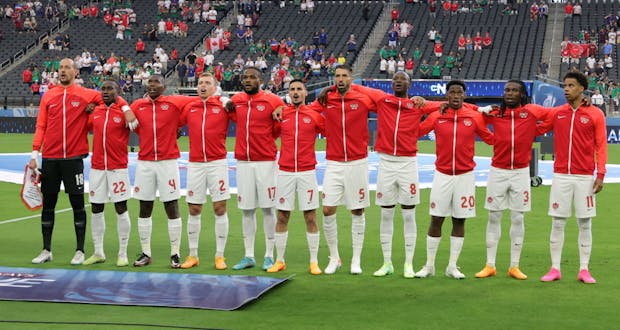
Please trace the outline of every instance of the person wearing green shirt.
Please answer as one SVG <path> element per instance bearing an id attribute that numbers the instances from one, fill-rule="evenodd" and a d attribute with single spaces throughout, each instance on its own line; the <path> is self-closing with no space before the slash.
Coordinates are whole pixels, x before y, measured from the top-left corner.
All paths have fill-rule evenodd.
<path id="1" fill-rule="evenodd" d="M 229 64 L 222 73 L 223 77 L 223 81 L 222 88 L 226 91 L 232 90 L 232 84 L 233 72 L 232 68 Z"/>
<path id="2" fill-rule="evenodd" d="M 381 59 L 385 59 L 387 60 L 389 58 L 388 53 L 386 47 L 386 45 L 385 45 L 380 49 L 379 54 Z"/>
<path id="3" fill-rule="evenodd" d="M 256 53 L 261 56 L 264 56 L 265 54 L 265 50 L 266 50 L 264 42 L 263 42 L 261 38 L 256 45 Z"/>
<path id="4" fill-rule="evenodd" d="M 445 66 L 449 71 L 450 72 L 454 67 L 456 60 L 455 56 L 453 51 L 451 51 L 445 59 Z"/>
<path id="5" fill-rule="evenodd" d="M 419 71 L 422 79 L 427 79 L 431 77 L 429 75 L 430 71 L 430 67 L 427 62 L 427 60 L 423 60 L 419 67 Z"/>
<path id="6" fill-rule="evenodd" d="M 596 75 L 593 73 L 591 73 L 588 78 L 588 89 L 592 91 L 597 88 L 598 83 L 598 79 Z"/>
<path id="7" fill-rule="evenodd" d="M 52 64 L 52 70 L 54 71 L 58 71 L 60 66 L 60 57 L 58 56 L 55 57 L 57 58 L 53 60 L 51 64 Z"/>
<path id="8" fill-rule="evenodd" d="M 612 82 L 610 82 L 610 94 L 613 101 L 613 110 L 614 112 L 618 111 L 618 107 L 620 104 L 620 84 L 617 85 Z"/>
<path id="9" fill-rule="evenodd" d="M 435 79 L 440 79 L 441 77 L 442 66 L 441 65 L 437 59 L 432 67 L 432 77 Z"/>
<path id="10" fill-rule="evenodd" d="M 35 65 L 32 71 L 32 81 L 35 82 L 41 82 L 41 71 L 39 70 L 37 65 Z"/>
<path id="11" fill-rule="evenodd" d="M 393 47 L 390 47 L 388 54 L 388 60 L 390 56 L 391 57 L 397 58 L 398 53 L 395 47 L 391 46 Z"/>
<path id="12" fill-rule="evenodd" d="M 256 55 L 256 50 L 257 52 L 256 48 L 257 48 L 255 43 L 252 41 L 251 41 L 248 47 L 249 47 L 249 52 L 251 56 L 252 54 L 252 56 Z"/>
<path id="13" fill-rule="evenodd" d="M 420 47 L 416 47 L 413 53 L 413 56 L 414 62 L 419 62 L 421 57 L 421 52 L 419 48 Z"/>

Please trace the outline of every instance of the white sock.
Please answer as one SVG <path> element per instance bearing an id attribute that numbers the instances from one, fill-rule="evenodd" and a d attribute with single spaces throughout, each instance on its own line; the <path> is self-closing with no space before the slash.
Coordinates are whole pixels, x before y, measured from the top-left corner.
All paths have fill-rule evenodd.
<path id="1" fill-rule="evenodd" d="M 94 254 L 101 257 L 105 257 L 103 246 L 104 244 L 104 235 L 106 228 L 104 211 L 99 213 L 91 213 L 91 232 L 94 245 Z"/>
<path id="2" fill-rule="evenodd" d="M 415 247 L 416 245 L 417 235 L 416 214 L 415 209 L 401 209 L 403 219 L 404 233 L 405 255 L 405 263 L 409 264 L 413 262 Z"/>
<path id="3" fill-rule="evenodd" d="M 488 210 L 488 220 L 486 230 L 487 263 L 490 267 L 495 267 L 496 257 L 498 245 L 499 240 L 501 236 L 501 227 L 502 211 L 494 211 Z"/>
<path id="4" fill-rule="evenodd" d="M 180 255 L 180 248 L 182 233 L 182 221 L 180 217 L 175 219 L 168 219 L 168 230 L 171 248 L 171 255 Z"/>
<path id="5" fill-rule="evenodd" d="M 324 216 L 323 223 L 323 227 L 325 238 L 327 243 L 331 258 L 340 259 L 338 248 L 338 240 L 337 227 L 336 214 L 328 216 Z"/>
<path id="6" fill-rule="evenodd" d="M 562 250 L 564 241 L 564 230 L 566 222 L 566 218 L 552 217 L 552 227 L 550 237 L 550 251 L 551 255 L 552 267 L 560 270 Z"/>
<path id="7" fill-rule="evenodd" d="M 394 214 L 395 212 L 394 208 L 385 208 L 381 207 L 380 233 L 380 241 L 384 259 L 384 263 L 391 262 L 392 244 L 394 226 L 393 225 Z"/>
<path id="8" fill-rule="evenodd" d="M 518 267 L 524 239 L 524 216 L 523 212 L 515 211 L 511 211 L 511 225 L 510 229 L 511 245 L 511 267 Z"/>
<path id="9" fill-rule="evenodd" d="M 274 253 L 275 237 L 275 228 L 277 220 L 276 221 L 275 210 L 274 208 L 263 208 L 263 220 L 265 240 L 265 246 L 266 248 L 265 253 L 265 257 L 273 258 Z"/>
<path id="10" fill-rule="evenodd" d="M 117 214 L 117 230 L 118 234 L 119 246 L 118 256 L 127 258 L 127 250 L 131 229 L 131 223 L 128 211 L 126 211 L 121 214 Z"/>
<path id="11" fill-rule="evenodd" d="M 146 218 L 138 218 L 138 229 L 140 240 L 142 251 L 145 255 L 151 256 L 151 245 L 152 221 L 152 217 Z"/>
<path id="12" fill-rule="evenodd" d="M 440 241 L 441 241 L 441 235 L 440 237 L 436 237 L 428 236 L 427 234 L 427 259 L 426 266 L 434 268 L 435 264 L 435 259 Z"/>
<path id="13" fill-rule="evenodd" d="M 242 210 L 242 229 L 244 241 L 245 253 L 246 257 L 254 258 L 254 246 L 256 230 L 256 220 L 255 216 L 257 211 L 255 210 Z"/>
<path id="14" fill-rule="evenodd" d="M 215 255 L 219 257 L 223 257 L 227 240 L 229 228 L 229 220 L 226 212 L 221 216 L 215 215 L 215 225 L 216 247 L 216 253 Z"/>
<path id="15" fill-rule="evenodd" d="M 459 258 L 462 248 L 464 240 L 464 237 L 459 237 L 451 236 L 450 239 L 450 255 L 448 267 L 457 267 L 458 258 Z"/>
<path id="16" fill-rule="evenodd" d="M 588 267 L 591 253 L 592 243 L 592 234 L 591 227 L 592 225 L 591 218 L 578 218 L 577 221 L 579 229 L 578 242 L 579 246 L 580 264 L 580 270 L 584 269 L 588 271 Z"/>
<path id="17" fill-rule="evenodd" d="M 284 262 L 285 260 L 284 258 L 287 241 L 288 235 L 288 231 L 284 231 L 286 232 L 276 232 L 275 235 L 275 247 L 277 251 L 277 261 L 281 261 Z"/>
<path id="18" fill-rule="evenodd" d="M 314 233 L 307 232 L 306 235 L 307 238 L 310 255 L 310 262 L 317 263 L 318 263 L 318 253 L 320 237 L 320 232 L 318 231 Z"/>
<path id="19" fill-rule="evenodd" d="M 360 215 L 352 215 L 352 246 L 353 252 L 352 259 L 352 263 L 357 264 L 361 264 L 361 255 L 363 247 L 364 240 L 365 224 L 365 214 Z"/>
<path id="20" fill-rule="evenodd" d="M 189 255 L 191 256 L 198 257 L 199 236 L 201 229 L 201 214 L 195 215 L 190 214 L 188 217 L 187 226 L 187 230 L 189 250 Z"/>

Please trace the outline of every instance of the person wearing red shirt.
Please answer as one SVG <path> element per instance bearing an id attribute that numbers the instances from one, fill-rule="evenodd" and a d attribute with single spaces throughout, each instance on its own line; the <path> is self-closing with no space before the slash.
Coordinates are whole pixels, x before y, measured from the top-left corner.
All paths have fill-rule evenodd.
<path id="1" fill-rule="evenodd" d="M 486 232 L 487 260 L 485 267 L 474 275 L 478 278 L 490 277 L 496 275 L 496 268 L 495 263 L 498 245 L 501 234 L 501 227 L 502 211 L 510 209 L 510 234 L 511 242 L 510 265 L 508 275 L 516 279 L 524 280 L 528 277 L 520 270 L 519 264 L 524 236 L 524 213 L 531 211 L 530 174 L 529 164 L 531 159 L 531 150 L 537 131 L 537 122 L 544 120 L 551 111 L 535 104 L 527 104 L 528 95 L 525 84 L 518 80 L 509 80 L 505 85 L 502 105 L 498 114 L 494 116 L 485 116 L 485 121 L 493 127 L 494 135 L 493 156 L 486 191 L 485 207 L 488 211 L 488 220 Z"/>
<path id="2" fill-rule="evenodd" d="M 88 18 L 89 16 L 90 10 L 88 6 L 83 6 L 81 12 L 82 18 Z"/>
<path id="3" fill-rule="evenodd" d="M 23 70 L 22 75 L 22 80 L 24 84 L 31 84 L 33 75 L 31 70 L 30 67 L 27 67 Z"/>
<path id="4" fill-rule="evenodd" d="M 33 95 L 39 95 L 40 91 L 40 87 L 41 85 L 37 82 L 39 81 L 34 81 L 30 86 L 30 88 L 32 92 Z"/>
<path id="5" fill-rule="evenodd" d="M 456 15 L 458 12 L 459 6 L 457 2 L 458 1 L 453 1 L 451 5 L 451 15 Z"/>
<path id="6" fill-rule="evenodd" d="M 405 71 L 410 77 L 411 75 L 412 77 L 415 64 L 413 58 L 410 57 L 406 60 L 405 65 Z"/>
<path id="7" fill-rule="evenodd" d="M 109 11 L 105 13 L 104 18 L 104 23 L 107 25 L 111 25 L 113 20 L 113 16 L 112 15 Z"/>
<path id="8" fill-rule="evenodd" d="M 437 110 L 442 102 L 430 102 L 422 108 L 418 108 L 419 100 L 412 100 L 408 98 L 408 91 L 411 84 L 410 76 L 401 71 L 393 75 L 392 84 L 394 96 L 372 88 L 364 88 L 365 93 L 369 95 L 376 103 L 378 120 L 377 137 L 375 148 L 379 156 L 379 167 L 377 179 L 376 204 L 381 206 L 380 238 L 384 261 L 382 267 L 374 273 L 374 276 L 385 276 L 393 273 L 394 269 L 391 257 L 395 207 L 398 202 L 401 206 L 401 211 L 403 219 L 405 249 L 404 278 L 414 278 L 413 259 L 417 235 L 415 216 L 415 206 L 420 203 L 417 158 L 417 146 L 418 132 L 422 116 Z"/>
<path id="9" fill-rule="evenodd" d="M 435 112 L 429 115 L 420 128 L 420 136 L 427 134 L 431 130 L 435 130 L 437 158 L 435 163 L 436 169 L 430 195 L 430 207 L 431 223 L 429 227 L 427 239 L 427 258 L 426 265 L 414 276 L 422 278 L 434 275 L 435 271 L 435 257 L 441 238 L 442 225 L 446 216 L 452 216 L 452 231 L 450 241 L 450 256 L 448 266 L 445 271 L 446 276 L 458 279 L 466 278 L 458 269 L 457 262 L 462 248 L 465 231 L 465 218 L 475 217 L 475 205 L 474 148 L 476 135 L 480 136 L 487 144 L 493 144 L 493 135 L 486 126 L 482 115 L 468 106 L 463 105 L 466 88 L 465 82 L 453 80 L 447 83 L 447 110 L 443 113 Z"/>
<path id="10" fill-rule="evenodd" d="M 458 39 L 458 42 L 457 51 L 465 51 L 466 49 L 466 40 L 463 34 L 461 33 Z"/>
<path id="11" fill-rule="evenodd" d="M 181 126 L 187 123 L 190 147 L 189 163 L 187 173 L 187 200 L 189 211 L 187 226 L 187 231 L 189 246 L 189 254 L 181 268 L 190 268 L 199 265 L 198 250 L 201 221 L 202 207 L 206 200 L 207 188 L 211 196 L 215 221 L 215 238 L 216 242 L 215 265 L 216 270 L 223 270 L 227 268 L 224 256 L 224 252 L 228 235 L 229 221 L 227 211 L 227 201 L 230 197 L 226 144 L 226 139 L 229 122 L 229 115 L 225 110 L 223 104 L 228 101 L 216 94 L 218 83 L 210 73 L 202 73 L 198 79 L 198 96 L 184 106 L 181 118 Z"/>
<path id="12" fill-rule="evenodd" d="M 96 4 L 92 4 L 92 6 L 90 8 L 90 16 L 93 17 L 97 18 L 98 16 L 99 10 L 97 5 Z"/>
<path id="13" fill-rule="evenodd" d="M 393 21 L 398 20 L 399 16 L 399 12 L 397 8 L 395 7 L 394 7 L 391 12 L 391 20 Z"/>
<path id="14" fill-rule="evenodd" d="M 233 266 L 233 270 L 238 270 L 255 267 L 256 263 L 254 256 L 254 243 L 256 231 L 256 210 L 261 207 L 263 214 L 263 224 L 265 235 L 266 247 L 263 270 L 267 270 L 273 266 L 273 254 L 276 220 L 274 211 L 276 190 L 276 163 L 277 147 L 275 143 L 278 133 L 279 125 L 272 117 L 272 112 L 280 106 L 284 106 L 284 102 L 277 95 L 263 92 L 260 87 L 262 83 L 260 69 L 253 67 L 246 67 L 243 72 L 241 83 L 244 91 L 234 95 L 228 103 L 227 108 L 235 112 L 233 119 L 237 125 L 237 133 L 235 145 L 235 158 L 237 162 L 238 206 L 242 211 L 242 224 L 245 252 L 245 256 L 240 262 Z"/>
<path id="15" fill-rule="evenodd" d="M 127 248 L 130 235 L 131 225 L 129 214 L 127 210 L 127 201 L 131 196 L 131 190 L 128 169 L 128 147 L 130 129 L 126 125 L 121 107 L 125 100 L 119 99 L 120 87 L 115 81 L 105 80 L 101 87 L 101 94 L 104 104 L 96 107 L 93 113 L 89 118 L 89 127 L 93 132 L 92 155 L 89 183 L 90 188 L 89 197 L 91 205 L 91 231 L 94 247 L 94 254 L 84 261 L 83 265 L 88 265 L 105 262 L 104 243 L 104 236 L 106 228 L 104 210 L 105 202 L 109 199 L 113 202 L 117 216 L 117 222 L 119 246 L 116 266 L 121 267 L 128 266 Z"/>
<path id="16" fill-rule="evenodd" d="M 327 149 L 326 153 L 327 165 L 323 185 L 323 202 L 324 230 L 330 253 L 330 260 L 328 265 L 325 269 L 325 274 L 334 274 L 341 264 L 338 248 L 336 213 L 338 205 L 345 205 L 352 213 L 352 246 L 353 252 L 350 270 L 351 274 L 362 274 L 361 257 L 365 228 L 365 221 L 364 208 L 369 207 L 368 184 L 368 139 L 369 135 L 367 123 L 369 111 L 375 111 L 375 103 L 368 95 L 350 88 L 353 79 L 351 67 L 345 64 L 336 67 L 334 77 L 335 86 L 327 90 L 327 100 L 325 105 L 321 105 L 318 100 L 310 105 L 313 110 L 322 112 L 326 120 L 326 129 Z"/>
<path id="17" fill-rule="evenodd" d="M 474 38 L 474 51 L 478 50 L 482 50 L 482 46 L 483 40 L 482 35 L 481 37 L 480 32 L 477 32 Z"/>
<path id="18" fill-rule="evenodd" d="M 73 83 L 78 71 L 72 59 L 65 58 L 60 61 L 58 73 L 59 77 L 59 85 L 49 89 L 42 97 L 40 104 L 32 147 L 32 155 L 28 167 L 37 171 L 39 150 L 43 147 L 42 155 L 41 186 L 43 197 L 43 209 L 41 215 L 41 222 L 43 241 L 43 251 L 31 261 L 36 264 L 52 261 L 51 243 L 55 214 L 55 208 L 61 183 L 63 183 L 74 213 L 74 225 L 77 242 L 76 252 L 70 263 L 74 265 L 82 264 L 84 260 L 84 242 L 86 226 L 86 213 L 84 207 L 84 191 L 83 158 L 87 157 L 89 149 L 87 124 L 88 120 L 87 106 L 92 103 L 103 104 L 100 94 L 96 91 L 84 88 Z M 130 111 L 125 113 L 126 121 L 136 124 L 134 115 Z"/>
<path id="19" fill-rule="evenodd" d="M 299 209 L 303 212 L 306 225 L 306 236 L 310 253 L 310 261 L 309 272 L 314 275 L 318 275 L 322 272 L 318 265 L 318 253 L 320 236 L 316 218 L 316 210 L 319 206 L 318 186 L 316 176 L 315 167 L 316 163 L 315 148 L 316 134 L 324 134 L 324 117 L 306 107 L 305 100 L 307 93 L 306 87 L 301 80 L 294 80 L 290 82 L 288 93 L 292 104 L 286 107 L 282 112 L 281 131 L 281 150 L 279 160 L 279 168 L 276 191 L 277 209 L 277 220 L 275 238 L 275 245 L 277 253 L 276 263 L 266 272 L 273 273 L 285 270 L 286 266 L 284 257 L 288 235 L 288 224 L 291 213 L 295 208 L 295 193 L 297 192 Z"/>
<path id="20" fill-rule="evenodd" d="M 573 6 L 571 2 L 570 1 L 565 5 L 564 9 L 565 13 L 565 17 L 571 17 L 573 13 Z"/>
<path id="21" fill-rule="evenodd" d="M 571 48 L 567 47 L 561 50 L 561 62 L 564 63 L 569 64 L 570 62 L 570 49 Z"/>
<path id="22" fill-rule="evenodd" d="M 165 23 L 165 33 L 168 34 L 172 34 L 174 26 L 174 24 L 170 17 L 169 17 Z"/>
<path id="23" fill-rule="evenodd" d="M 483 39 L 483 48 L 488 48 L 490 47 L 492 43 L 492 39 L 489 32 L 485 32 L 485 35 Z"/>
<path id="24" fill-rule="evenodd" d="M 580 260 L 580 269 L 577 279 L 585 283 L 597 283 L 588 270 L 592 244 L 592 217 L 596 216 L 596 204 L 595 195 L 602 190 L 604 177 L 606 173 L 607 151 L 607 139 L 606 124 L 603 112 L 593 105 L 584 106 L 582 93 L 588 88 L 588 81 L 585 75 L 579 72 L 568 72 L 564 77 L 564 92 L 568 103 L 556 109 L 542 124 L 544 132 L 552 128 L 554 132 L 554 149 L 555 153 L 554 172 L 549 201 L 549 214 L 552 218 L 552 225 L 550 237 L 550 251 L 552 264 L 549 272 L 541 278 L 541 281 L 548 282 L 561 279 L 560 266 L 566 221 L 571 215 L 571 205 L 573 203 L 579 229 L 578 241 Z"/>
<path id="25" fill-rule="evenodd" d="M 136 129 L 140 142 L 140 146 L 134 184 L 134 198 L 139 200 L 138 232 L 141 244 L 142 252 L 133 264 L 136 268 L 151 264 L 151 246 L 152 216 L 153 206 L 157 191 L 159 191 L 159 200 L 163 202 L 168 221 L 168 230 L 171 248 L 170 264 L 172 268 L 180 268 L 179 250 L 181 238 L 182 222 L 179 211 L 178 202 L 180 195 L 180 177 L 177 160 L 180 156 L 177 140 L 177 129 L 180 123 L 180 118 L 183 107 L 192 97 L 175 95 L 163 95 L 166 88 L 164 77 L 158 73 L 149 77 L 146 89 L 147 97 L 134 101 L 131 106 L 138 120 L 143 124 Z"/>
<path id="26" fill-rule="evenodd" d="M 143 53 L 145 50 L 145 44 L 141 38 L 138 38 L 138 39 L 135 46 L 136 52 L 136 54 Z"/>
<path id="27" fill-rule="evenodd" d="M 203 52 L 202 56 L 198 56 L 196 59 L 196 75 L 199 76 L 200 76 L 201 73 L 204 72 L 204 66 L 205 60 L 204 55 L 207 55 L 204 53 Z"/>
<path id="28" fill-rule="evenodd" d="M 448 0 L 447 0 L 443 2 L 442 6 L 444 11 L 444 15 L 448 17 L 451 10 L 451 2 Z"/>
<path id="29" fill-rule="evenodd" d="M 178 50 L 177 52 L 176 48 L 172 48 L 171 53 L 171 57 L 170 55 L 171 60 L 178 60 Z"/>
<path id="30" fill-rule="evenodd" d="M 440 57 L 442 56 L 443 52 L 443 44 L 440 42 L 434 44 L 434 55 L 439 58 Z"/>
<path id="31" fill-rule="evenodd" d="M 573 45 L 569 46 L 570 50 L 571 63 L 577 64 L 578 65 L 580 61 L 580 57 L 582 56 L 583 48 L 578 44 L 571 44 Z"/>
<path id="32" fill-rule="evenodd" d="M 182 37 L 187 37 L 188 28 L 188 24 L 186 23 L 187 22 L 181 21 L 178 23 L 180 32 Z"/>

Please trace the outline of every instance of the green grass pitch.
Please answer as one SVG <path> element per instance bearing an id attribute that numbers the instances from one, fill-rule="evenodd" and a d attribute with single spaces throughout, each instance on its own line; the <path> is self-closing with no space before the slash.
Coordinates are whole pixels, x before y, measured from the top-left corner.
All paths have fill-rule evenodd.
<path id="1" fill-rule="evenodd" d="M 272 276 L 284 277 L 296 274 L 291 280 L 238 311 L 229 312 L 188 309 L 0 301 L 0 329 L 106 329 L 205 328 L 247 329 L 315 329 L 319 328 L 364 329 L 473 329 L 609 329 L 618 325 L 620 316 L 613 311 L 620 301 L 619 223 L 614 205 L 620 195 L 620 184 L 607 184 L 598 196 L 598 214 L 593 223 L 593 248 L 590 268 L 598 284 L 585 285 L 576 281 L 579 262 L 577 247 L 577 227 L 573 217 L 567 224 L 562 266 L 563 280 L 544 284 L 538 280 L 550 267 L 549 246 L 550 219 L 546 214 L 549 190 L 546 186 L 532 189 L 533 211 L 526 215 L 526 233 L 520 268 L 530 277 L 525 281 L 517 281 L 505 275 L 509 264 L 509 216 L 504 216 L 497 262 L 498 273 L 494 278 L 476 279 L 473 275 L 485 265 L 485 241 L 486 213 L 483 208 L 484 188 L 477 188 L 477 217 L 467 220 L 465 241 L 459 264 L 467 278 L 463 280 L 449 279 L 442 274 L 448 260 L 450 222 L 446 222 L 436 264 L 438 274 L 428 279 L 405 279 L 401 276 L 404 253 L 400 211 L 396 212 L 393 248 L 394 275 L 376 279 L 372 274 L 383 263 L 379 240 L 379 208 L 373 205 L 366 210 L 366 233 L 362 261 L 363 274 L 359 276 L 348 275 L 351 253 L 350 215 L 341 206 L 338 213 L 340 249 L 343 265 L 336 275 L 308 275 L 308 253 L 302 214 L 293 212 L 286 255 L 287 271 Z M 114 266 L 117 246 L 115 217 L 112 205 L 106 205 L 106 263 L 90 266 L 77 266 L 80 269 L 162 272 L 184 272 L 229 275 L 268 275 L 260 270 L 233 271 L 229 268 L 243 256 L 240 214 L 233 197 L 229 203 L 230 228 L 226 254 L 229 271 L 215 271 L 213 267 L 214 240 L 212 207 L 205 205 L 200 243 L 201 266 L 188 270 L 172 270 L 168 264 L 169 244 L 163 206 L 157 201 L 153 218 L 153 265 L 140 269 L 131 267 L 119 269 Z M 36 216 L 23 221 L 0 224 L 0 265 L 12 267 L 36 267 L 29 262 L 41 249 L 40 218 Z M 75 245 L 71 211 L 57 214 L 53 239 L 54 261 L 37 267 L 52 268 L 72 268 L 69 264 Z M 18 196 L 20 185 L 0 183 L 0 221 L 36 215 L 23 207 Z M 418 271 L 426 260 L 425 244 L 428 225 L 428 189 L 424 189 L 417 210 L 418 237 L 414 261 L 414 269 Z M 29 152 L 32 135 L 0 135 L 0 152 Z M 133 200 L 128 204 L 133 225 L 129 250 L 130 258 L 140 250 L 136 223 L 138 204 Z M 261 264 L 264 247 L 262 221 L 259 215 L 256 245 L 257 262 Z M 322 236 L 319 254 L 320 267 L 327 265 L 328 248 Z M 620 148 L 609 146 L 610 163 L 620 163 Z M 62 193 L 56 210 L 69 208 L 68 198 Z M 433 143 L 421 142 L 421 152 L 433 152 Z M 92 254 L 92 240 L 87 229 L 86 255 Z M 490 155 L 490 148 L 478 144 L 478 155 Z M 180 203 L 183 220 L 187 220 L 187 207 L 183 198 Z M 182 259 L 187 253 L 187 239 L 183 228 Z M 181 150 L 187 150 L 187 140 L 180 139 Z"/>

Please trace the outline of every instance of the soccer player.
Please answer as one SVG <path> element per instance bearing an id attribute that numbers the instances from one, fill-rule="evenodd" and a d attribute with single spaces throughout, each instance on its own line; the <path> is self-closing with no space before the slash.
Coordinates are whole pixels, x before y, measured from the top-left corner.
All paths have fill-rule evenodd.
<path id="1" fill-rule="evenodd" d="M 369 111 L 375 111 L 374 101 L 367 95 L 362 92 L 350 89 L 352 81 L 352 68 L 346 64 L 335 67 L 334 81 L 335 85 L 328 90 L 326 105 L 321 105 L 318 100 L 309 105 L 313 110 L 322 112 L 325 118 L 327 149 L 326 153 L 327 165 L 323 185 L 323 214 L 324 218 L 323 227 L 326 239 L 330 252 L 330 260 L 325 270 L 325 274 L 334 274 L 341 264 L 338 248 L 336 213 L 338 205 L 345 205 L 352 213 L 352 258 L 350 270 L 350 274 L 362 274 L 361 255 L 363 246 L 365 227 L 365 221 L 364 208 L 369 207 L 368 186 L 368 127 L 367 123 Z"/>
<path id="2" fill-rule="evenodd" d="M 283 110 L 281 125 L 281 151 L 279 159 L 279 168 L 276 191 L 277 209 L 277 218 L 275 238 L 275 245 L 277 253 L 277 259 L 274 265 L 266 271 L 272 273 L 285 270 L 286 266 L 284 257 L 288 235 L 288 224 L 291 212 L 294 208 L 295 192 L 297 192 L 299 209 L 303 211 L 307 231 L 306 235 L 310 254 L 310 274 L 317 275 L 323 273 L 318 265 L 318 253 L 320 236 L 316 219 L 316 210 L 319 206 L 318 199 L 318 188 L 315 170 L 316 161 L 315 150 L 316 133 L 324 134 L 324 118 L 316 112 L 309 109 L 305 104 L 307 93 L 304 83 L 300 80 L 292 80 L 289 86 L 288 94 L 292 104 Z"/>
<path id="3" fill-rule="evenodd" d="M 427 264 L 414 276 L 422 278 L 434 275 L 435 271 L 435 257 L 441 238 L 441 230 L 445 217 L 452 216 L 452 226 L 449 263 L 445 273 L 448 277 L 459 279 L 465 278 L 458 268 L 457 263 L 463 244 L 465 231 L 465 219 L 475 216 L 475 179 L 473 170 L 475 166 L 474 158 L 475 136 L 479 136 L 488 144 L 493 144 L 493 135 L 487 128 L 481 114 L 468 105 L 463 105 L 466 89 L 465 82 L 453 80 L 447 83 L 447 103 L 448 107 L 444 113 L 434 112 L 423 122 L 420 128 L 420 136 L 427 134 L 430 130 L 434 130 L 436 137 L 436 170 L 433 181 L 430 196 L 430 207 L 431 223 L 429 227 L 427 239 Z"/>
<path id="4" fill-rule="evenodd" d="M 43 196 L 43 208 L 41 216 L 41 222 L 43 241 L 43 251 L 31 261 L 35 264 L 41 264 L 52 260 L 51 241 L 55 217 L 55 209 L 61 182 L 63 183 L 73 210 L 74 222 L 77 244 L 76 251 L 71 261 L 71 265 L 81 265 L 84 260 L 84 242 L 86 226 L 86 213 L 84 207 L 84 189 L 83 158 L 87 157 L 89 148 L 87 134 L 88 108 L 89 104 L 95 103 L 99 105 L 103 104 L 100 94 L 96 91 L 84 88 L 73 83 L 78 71 L 72 59 L 64 58 L 59 63 L 59 84 L 45 93 L 41 101 L 33 140 L 31 160 L 28 165 L 32 170 L 37 170 L 39 151 L 42 147 L 42 159 L 41 188 Z M 125 114 L 125 120 L 133 125 L 138 125 L 132 112 L 128 110 Z"/>
<path id="5" fill-rule="evenodd" d="M 531 158 L 531 151 L 537 129 L 537 122 L 546 118 L 549 110 L 534 104 L 528 104 L 528 96 L 525 84 L 518 80 L 509 80 L 504 87 L 503 103 L 497 116 L 484 116 L 486 122 L 492 125 L 494 133 L 493 157 L 490 169 L 486 193 L 485 207 L 488 211 L 488 220 L 486 232 L 487 260 L 486 266 L 479 272 L 475 274 L 478 279 L 496 275 L 495 263 L 499 239 L 501 235 L 501 220 L 503 211 L 509 208 L 511 225 L 510 229 L 511 245 L 510 267 L 507 274 L 515 279 L 524 280 L 528 278 L 519 268 L 520 255 L 524 238 L 524 213 L 531 211 L 530 176 L 529 165 Z"/>
<path id="6" fill-rule="evenodd" d="M 242 211 L 242 226 L 244 241 L 245 255 L 240 262 L 233 266 L 233 270 L 238 270 L 255 267 L 256 263 L 254 256 L 254 245 L 256 230 L 256 209 L 261 207 L 263 214 L 263 224 L 266 248 L 264 262 L 261 269 L 267 270 L 273 266 L 273 254 L 276 220 L 275 216 L 276 174 L 276 162 L 277 148 L 275 141 L 278 134 L 279 123 L 272 118 L 272 113 L 277 107 L 286 105 L 276 94 L 266 93 L 261 90 L 262 81 L 260 70 L 254 67 L 246 67 L 243 72 L 242 81 L 243 92 L 234 95 L 227 104 L 227 108 L 234 111 L 233 119 L 237 124 L 237 133 L 235 145 L 235 158 L 237 162 L 238 206 Z"/>
<path id="7" fill-rule="evenodd" d="M 201 220 L 202 206 L 206 201 L 207 188 L 211 196 L 215 218 L 215 237 L 216 241 L 215 268 L 222 271 L 227 268 L 224 256 L 224 252 L 228 235 L 229 222 L 227 212 L 227 201 L 230 197 L 226 145 L 226 138 L 229 121 L 229 115 L 225 110 L 222 103 L 226 103 L 223 97 L 216 95 L 218 84 L 214 76 L 208 73 L 202 73 L 198 79 L 198 97 L 184 107 L 181 119 L 182 125 L 188 124 L 190 151 L 187 175 L 187 198 L 189 213 L 187 224 L 187 232 L 189 244 L 189 254 L 181 267 L 185 269 L 199 265 L 198 250 L 199 236 L 201 228 Z"/>
<path id="8" fill-rule="evenodd" d="M 595 195 L 601 191 L 606 170 L 607 152 L 606 123 L 603 113 L 595 106 L 584 106 L 582 93 L 587 89 L 588 83 L 586 76 L 579 72 L 570 71 L 564 77 L 564 92 L 568 103 L 556 109 L 542 125 L 542 132 L 554 128 L 554 149 L 555 153 L 554 170 L 549 202 L 549 214 L 552 218 L 552 225 L 550 239 L 551 268 L 547 274 L 542 277 L 540 281 L 549 282 L 561 279 L 560 267 L 566 221 L 571 215 L 571 204 L 575 209 L 575 215 L 579 229 L 578 241 L 580 260 L 580 269 L 577 279 L 585 283 L 592 284 L 597 282 L 591 275 L 588 268 L 592 245 L 592 217 L 596 216 L 596 204 Z"/>
<path id="9" fill-rule="evenodd" d="M 121 107 L 117 101 L 120 91 L 120 87 L 116 81 L 106 80 L 101 85 L 101 94 L 104 104 L 95 108 L 89 120 L 93 133 L 93 146 L 91 166 L 89 181 L 90 185 L 89 197 L 91 204 L 91 230 L 94 246 L 94 254 L 83 262 L 87 265 L 105 262 L 104 243 L 104 236 L 106 228 L 104 209 L 105 203 L 109 198 L 113 202 L 117 215 L 117 227 L 119 243 L 119 248 L 116 266 L 121 267 L 128 266 L 127 249 L 131 226 L 129 215 L 127 209 L 127 201 L 131 196 L 131 190 L 128 171 L 128 155 L 129 129 L 126 125 Z"/>
<path id="10" fill-rule="evenodd" d="M 180 195 L 180 177 L 177 160 L 180 156 L 177 140 L 177 129 L 180 123 L 180 118 L 183 107 L 192 98 L 178 95 L 163 95 L 166 88 L 164 76 L 155 74 L 148 78 L 145 98 L 134 101 L 131 106 L 139 121 L 143 123 L 136 131 L 139 137 L 140 145 L 134 185 L 134 198 L 139 200 L 138 232 L 141 244 L 142 252 L 132 265 L 136 267 L 146 266 L 152 262 L 151 253 L 152 213 L 156 192 L 159 191 L 159 200 L 163 202 L 168 221 L 168 230 L 171 248 L 170 264 L 172 268 L 180 268 L 179 248 L 181 240 L 182 222 L 179 211 L 178 202 Z"/>

